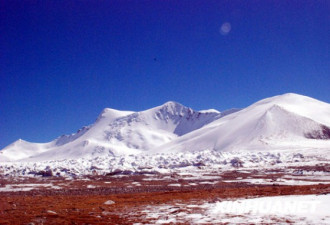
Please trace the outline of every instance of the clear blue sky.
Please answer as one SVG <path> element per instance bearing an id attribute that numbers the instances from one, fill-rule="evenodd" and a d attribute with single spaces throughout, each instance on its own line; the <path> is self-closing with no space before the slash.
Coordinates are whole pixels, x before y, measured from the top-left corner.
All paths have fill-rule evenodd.
<path id="1" fill-rule="evenodd" d="M 310 96 L 330 103 L 330 1 L 326 0 L 269 1 L 265 0 L 255 1 L 188 0 L 110 1 L 16 1 L 0 0 L 0 149 L 19 138 L 34 142 L 46 142 L 66 133 L 72 133 L 82 126 L 92 124 L 102 109 L 108 107 L 125 110 L 142 110 L 162 104 L 170 99 L 196 109 L 214 108 L 220 110 L 236 107 L 244 107 L 263 98 L 288 92 L 293 92 Z"/>

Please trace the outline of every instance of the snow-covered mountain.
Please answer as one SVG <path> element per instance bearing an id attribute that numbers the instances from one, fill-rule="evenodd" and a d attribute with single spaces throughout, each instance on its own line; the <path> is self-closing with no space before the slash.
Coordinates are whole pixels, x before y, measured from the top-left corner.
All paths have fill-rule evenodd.
<path id="1" fill-rule="evenodd" d="M 217 120 L 200 129 L 178 138 L 172 142 L 159 147 L 156 151 L 181 151 L 183 150 L 194 151 L 202 149 L 208 149 L 225 151 L 232 150 L 236 151 L 245 150 L 259 150 L 302 149 L 325 148 L 330 148 L 330 104 L 316 100 L 312 98 L 300 95 L 290 93 L 262 100 L 242 110 Z"/>
<path id="2" fill-rule="evenodd" d="M 94 124 L 80 129 L 77 133 L 70 135 L 63 135 L 56 139 L 48 143 L 41 144 L 37 143 L 31 143 L 21 140 L 19 140 L 8 146 L 0 152 L 0 157 L 2 160 L 40 160 L 76 158 L 101 155 L 133 154 L 138 152 L 150 150 L 173 140 L 194 130 L 198 129 L 220 117 L 220 113 L 214 110 L 201 112 L 195 111 L 176 102 L 168 102 L 163 105 L 142 112 L 120 111 L 108 108 L 104 109 L 99 116 Z"/>
<path id="3" fill-rule="evenodd" d="M 70 135 L 64 135 L 48 143 L 31 143 L 19 140 L 8 146 L 0 152 L 0 161 L 12 160 L 29 161 L 34 161 L 83 158 L 112 155 L 132 154 L 144 152 L 153 153 L 187 151 L 201 151 L 207 149 L 219 151 L 262 150 L 273 150 L 290 149 L 297 150 L 330 148 L 330 104 L 297 94 L 285 94 L 259 101 L 242 110 L 235 109 L 225 111 L 221 113 L 215 110 L 209 110 L 195 111 L 178 103 L 168 102 L 163 105 L 142 112 L 122 111 L 107 108 L 103 110 L 94 124 L 84 127 L 74 134 Z"/>

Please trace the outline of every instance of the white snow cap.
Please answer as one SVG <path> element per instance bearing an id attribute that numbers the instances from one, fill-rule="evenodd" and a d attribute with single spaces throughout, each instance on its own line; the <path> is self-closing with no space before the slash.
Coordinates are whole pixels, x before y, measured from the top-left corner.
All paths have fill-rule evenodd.
<path id="1" fill-rule="evenodd" d="M 208 109 L 206 110 L 201 110 L 198 112 L 205 113 L 216 113 L 220 114 L 220 111 L 219 111 L 215 109 Z"/>

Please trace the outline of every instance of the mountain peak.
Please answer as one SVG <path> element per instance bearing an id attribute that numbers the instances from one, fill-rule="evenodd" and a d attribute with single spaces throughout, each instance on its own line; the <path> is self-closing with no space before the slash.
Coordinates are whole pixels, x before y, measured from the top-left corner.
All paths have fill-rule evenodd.
<path id="1" fill-rule="evenodd" d="M 274 105 L 276 104 L 281 106 L 288 105 L 294 106 L 297 105 L 303 105 L 315 102 L 316 104 L 320 103 L 320 101 L 307 96 L 302 95 L 293 93 L 286 93 L 284 94 L 275 96 L 264 99 L 259 101 L 252 105 L 262 105 L 269 104 Z"/>
<path id="2" fill-rule="evenodd" d="M 208 109 L 206 110 L 201 110 L 198 112 L 203 113 L 213 113 L 220 114 L 220 112 L 218 110 L 214 109 Z"/>
<path id="3" fill-rule="evenodd" d="M 298 96 L 308 97 L 300 94 L 299 94 L 291 92 L 287 93 L 285 93 L 279 96 L 288 97 L 300 97 Z"/>
<path id="4" fill-rule="evenodd" d="M 192 109 L 181 104 L 173 101 L 169 101 L 159 106 L 151 109 L 152 111 L 155 110 L 155 112 L 158 116 L 159 114 L 159 113 L 163 115 L 182 115 L 188 113 L 192 113 L 193 111 Z M 148 109 L 147 111 L 149 111 Z"/>
<path id="5" fill-rule="evenodd" d="M 287 93 L 277 96 L 273 97 L 275 98 L 283 100 L 312 100 L 310 99 L 317 100 L 310 97 L 299 94 L 293 93 Z"/>
<path id="6" fill-rule="evenodd" d="M 169 107 L 173 108 L 177 107 L 182 108 L 180 107 L 185 107 L 185 106 L 177 102 L 173 101 L 169 101 L 167 102 L 160 106 L 160 107 L 164 108 L 165 107 Z M 187 106 L 186 108 L 188 108 Z"/>

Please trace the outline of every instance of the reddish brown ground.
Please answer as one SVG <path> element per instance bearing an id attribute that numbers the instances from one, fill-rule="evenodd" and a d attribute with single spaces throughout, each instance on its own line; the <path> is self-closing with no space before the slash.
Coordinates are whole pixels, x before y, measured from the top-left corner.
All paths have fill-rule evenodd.
<path id="1" fill-rule="evenodd" d="M 0 188 L 8 184 L 41 183 L 51 183 L 62 188 L 57 190 L 44 188 L 26 192 L 0 192 L 0 224 L 132 224 L 136 222 L 143 223 L 148 223 L 148 219 L 140 212 L 148 206 L 165 204 L 174 205 L 175 203 L 198 204 L 205 202 L 214 202 L 222 199 L 235 198 L 247 198 L 261 196 L 269 196 L 299 194 L 323 194 L 330 193 L 330 184 L 320 184 L 301 186 L 256 185 L 234 182 L 224 182 L 224 179 L 232 179 L 235 177 L 240 177 L 253 176 L 250 174 L 242 174 L 231 172 L 232 173 L 222 174 L 223 178 L 218 180 L 217 184 L 200 184 L 192 186 L 188 183 L 196 183 L 206 181 L 204 180 L 185 180 L 172 175 L 172 179 L 162 180 L 143 180 L 150 177 L 142 176 L 128 176 L 120 178 L 105 176 L 101 176 L 89 177 L 89 180 L 74 180 L 68 181 L 61 178 L 31 178 L 17 181 L 7 178 L 0 178 Z M 171 183 L 179 183 L 183 185 L 179 187 L 166 186 Z M 108 200 L 116 202 L 111 205 L 103 204 Z M 134 186 L 131 182 L 139 182 L 142 186 Z M 165 177 L 159 175 L 153 178 L 161 179 Z M 88 185 L 92 185 L 96 188 L 87 188 Z"/>

